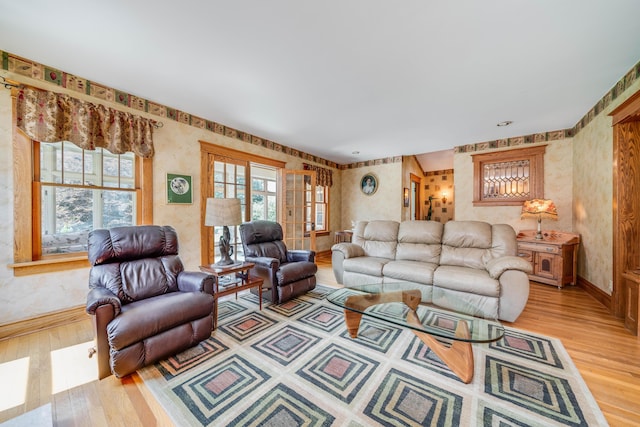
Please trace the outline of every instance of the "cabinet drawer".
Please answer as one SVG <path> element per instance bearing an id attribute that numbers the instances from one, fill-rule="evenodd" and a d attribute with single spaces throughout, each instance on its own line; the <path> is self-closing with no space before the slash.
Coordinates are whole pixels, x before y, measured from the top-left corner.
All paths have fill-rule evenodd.
<path id="1" fill-rule="evenodd" d="M 557 254 L 561 253 L 561 249 L 560 246 L 541 243 L 530 243 L 522 242 L 518 244 L 518 252 L 527 251 L 546 253 Z"/>
<path id="2" fill-rule="evenodd" d="M 518 249 L 517 256 L 531 263 L 533 263 L 533 252 L 529 250 L 524 249 L 520 249 L 520 246 Z"/>

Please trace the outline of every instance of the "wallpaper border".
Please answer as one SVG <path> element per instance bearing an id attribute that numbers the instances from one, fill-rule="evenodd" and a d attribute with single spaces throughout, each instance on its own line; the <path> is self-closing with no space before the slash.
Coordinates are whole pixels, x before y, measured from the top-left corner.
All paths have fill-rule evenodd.
<path id="1" fill-rule="evenodd" d="M 203 129 L 261 147 L 333 168 L 343 170 L 385 164 L 402 162 L 402 155 L 347 164 L 338 164 L 325 159 L 231 127 L 206 119 L 111 88 L 37 62 L 0 50 L 2 57 L 2 69 L 11 72 L 53 84 L 91 96 L 102 100 L 119 104 L 160 117 Z M 514 147 L 533 143 L 546 142 L 573 137 L 589 123 L 640 77 L 640 60 L 583 116 L 573 128 L 533 134 L 491 141 L 481 142 L 454 147 L 454 153 L 466 153 L 506 147 Z"/>

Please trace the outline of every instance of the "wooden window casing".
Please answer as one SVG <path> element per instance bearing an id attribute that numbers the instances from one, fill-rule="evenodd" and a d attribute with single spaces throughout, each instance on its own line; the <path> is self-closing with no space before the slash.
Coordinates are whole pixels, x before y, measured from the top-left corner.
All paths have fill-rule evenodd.
<path id="1" fill-rule="evenodd" d="M 539 198 L 544 198 L 544 156 L 546 145 L 540 146 L 472 155 L 474 168 L 473 181 L 473 206 L 509 206 L 522 205 L 523 201 Z M 507 184 L 499 186 L 498 190 L 489 195 L 485 191 L 487 180 L 484 169 L 501 164 L 511 164 L 517 165 L 521 163 L 527 166 L 526 177 L 516 176 L 519 172 L 511 176 L 504 177 L 497 180 Z M 517 191 L 513 188 L 514 187 L 518 187 Z"/>

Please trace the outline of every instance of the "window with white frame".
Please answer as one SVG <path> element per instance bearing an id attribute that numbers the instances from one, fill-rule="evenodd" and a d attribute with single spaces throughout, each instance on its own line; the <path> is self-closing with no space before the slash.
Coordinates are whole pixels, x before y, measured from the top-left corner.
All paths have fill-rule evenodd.
<path id="1" fill-rule="evenodd" d="M 46 255 L 81 252 L 86 251 L 88 234 L 93 229 L 135 225 L 137 221 L 137 196 L 135 176 L 136 159 L 133 153 L 116 155 L 100 148 L 90 151 L 84 150 L 69 142 L 35 142 L 34 154 L 38 153 L 34 181 L 41 191 L 34 192 L 34 206 L 39 206 L 40 216 L 39 224 L 40 231 L 41 255 Z"/>

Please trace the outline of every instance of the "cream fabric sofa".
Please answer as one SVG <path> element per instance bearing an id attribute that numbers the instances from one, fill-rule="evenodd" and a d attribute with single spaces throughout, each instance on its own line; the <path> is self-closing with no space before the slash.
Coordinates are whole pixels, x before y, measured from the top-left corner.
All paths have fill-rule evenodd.
<path id="1" fill-rule="evenodd" d="M 332 265 L 337 282 L 348 287 L 362 284 L 385 283 L 407 281 L 422 284 L 422 300 L 441 307 L 483 317 L 490 317 L 512 322 L 519 316 L 526 304 L 529 292 L 529 281 L 527 275 L 533 271 L 530 263 L 516 256 L 517 247 L 516 234 L 511 225 L 489 223 L 477 221 L 450 221 L 445 224 L 433 221 L 406 221 L 402 222 L 379 220 L 358 222 L 355 227 L 351 243 L 337 243 L 332 248 Z"/>

